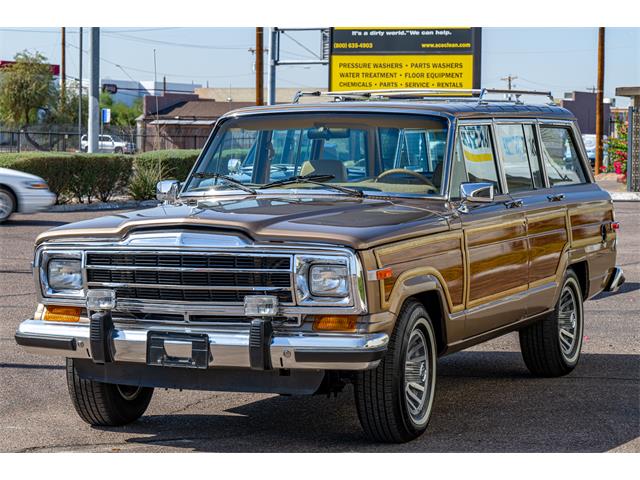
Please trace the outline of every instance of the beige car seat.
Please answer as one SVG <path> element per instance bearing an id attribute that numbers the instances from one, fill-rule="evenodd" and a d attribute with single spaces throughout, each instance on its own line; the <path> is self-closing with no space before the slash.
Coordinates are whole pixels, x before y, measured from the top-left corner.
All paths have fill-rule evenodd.
<path id="1" fill-rule="evenodd" d="M 342 161 L 330 159 L 319 159 L 317 160 L 305 161 L 302 166 L 300 171 L 300 175 L 303 176 L 312 174 L 317 175 L 334 175 L 334 182 L 346 182 L 348 178 L 347 171 Z"/>

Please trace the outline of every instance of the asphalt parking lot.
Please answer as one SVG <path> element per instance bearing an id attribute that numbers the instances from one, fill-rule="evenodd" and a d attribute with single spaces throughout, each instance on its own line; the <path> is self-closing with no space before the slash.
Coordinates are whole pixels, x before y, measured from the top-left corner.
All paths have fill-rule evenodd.
<path id="1" fill-rule="evenodd" d="M 618 263 L 624 268 L 627 281 L 618 294 L 601 294 L 585 304 L 586 324 L 582 359 L 573 374 L 557 379 L 531 378 L 521 358 L 515 333 L 438 360 L 438 388 L 432 420 L 426 436 L 405 445 L 374 445 L 365 438 L 358 424 L 351 389 L 336 397 L 286 397 L 270 395 L 157 390 L 145 417 L 130 426 L 114 428 L 93 428 L 80 421 L 68 398 L 63 359 L 27 354 L 14 343 L 14 332 L 20 321 L 32 315 L 35 304 L 34 284 L 30 270 L 33 242 L 38 233 L 61 224 L 102 215 L 96 212 L 17 215 L 0 229 L 0 452 L 98 451 L 143 451 L 282 452 L 305 451 L 503 452 L 567 452 L 640 451 L 640 203 L 617 203 L 617 218 L 621 223 Z"/>

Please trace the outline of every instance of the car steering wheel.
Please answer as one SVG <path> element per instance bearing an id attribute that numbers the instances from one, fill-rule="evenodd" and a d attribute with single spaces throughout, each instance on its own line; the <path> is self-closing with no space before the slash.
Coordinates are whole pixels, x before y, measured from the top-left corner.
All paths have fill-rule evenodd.
<path id="1" fill-rule="evenodd" d="M 380 180 L 388 176 L 393 175 L 399 175 L 397 174 L 407 175 L 407 174 L 420 180 L 424 184 L 435 189 L 435 187 L 430 180 L 425 177 L 421 174 L 417 172 L 406 169 L 399 168 L 395 169 L 388 170 L 383 172 L 374 179 L 375 183 L 380 182 Z"/>

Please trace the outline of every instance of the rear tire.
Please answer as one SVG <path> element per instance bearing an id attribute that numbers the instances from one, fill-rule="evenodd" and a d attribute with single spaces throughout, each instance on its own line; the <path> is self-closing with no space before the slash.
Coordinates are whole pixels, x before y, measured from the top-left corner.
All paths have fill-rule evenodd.
<path id="1" fill-rule="evenodd" d="M 7 221 L 10 217 L 16 210 L 17 202 L 15 197 L 11 191 L 4 188 L 0 187 L 0 223 Z"/>
<path id="2" fill-rule="evenodd" d="M 131 423 L 141 417 L 147 409 L 153 394 L 153 388 L 145 387 L 136 387 L 104 383 L 81 378 L 78 374 L 73 359 L 67 359 L 66 371 L 68 388 L 71 399 L 78 414 L 85 422 L 93 426 L 119 426 Z"/>
<path id="3" fill-rule="evenodd" d="M 436 356 L 437 346 L 433 327 L 427 312 L 419 302 L 411 300 L 404 305 L 399 315 L 385 355 L 376 369 L 359 372 L 355 382 L 355 397 L 357 410 L 360 422 L 367 435 L 376 441 L 394 443 L 407 442 L 420 436 L 427 428 L 432 410 L 436 384 Z"/>
<path id="4" fill-rule="evenodd" d="M 583 300 L 579 281 L 574 271 L 568 270 L 565 276 L 557 303 L 553 311 L 549 315 L 535 323 L 520 330 L 519 334 L 522 356 L 527 367 L 534 375 L 546 377 L 556 377 L 565 375 L 571 372 L 577 364 L 580 356 L 584 327 Z"/>

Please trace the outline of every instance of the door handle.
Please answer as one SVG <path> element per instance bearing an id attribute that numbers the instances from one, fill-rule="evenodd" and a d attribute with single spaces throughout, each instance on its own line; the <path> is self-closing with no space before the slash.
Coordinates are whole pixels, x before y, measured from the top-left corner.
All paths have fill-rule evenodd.
<path id="1" fill-rule="evenodd" d="M 548 201 L 553 202 L 555 202 L 563 200 L 565 197 L 565 195 L 561 193 L 559 194 L 551 194 L 547 196 Z"/>
<path id="2" fill-rule="evenodd" d="M 515 208 L 519 208 L 523 206 L 524 204 L 523 200 L 521 199 L 515 199 L 510 201 L 504 202 L 504 204 L 507 209 Z"/>

